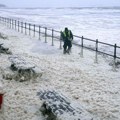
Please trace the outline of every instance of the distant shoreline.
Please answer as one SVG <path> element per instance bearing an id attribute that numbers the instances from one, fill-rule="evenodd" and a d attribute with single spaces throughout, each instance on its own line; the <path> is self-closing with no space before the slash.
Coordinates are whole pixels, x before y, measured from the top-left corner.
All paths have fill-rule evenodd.
<path id="1" fill-rule="evenodd" d="M 120 6 L 111 6 L 97 7 L 8 7 L 4 5 L 0 4 L 0 8 L 11 9 L 120 9 Z"/>

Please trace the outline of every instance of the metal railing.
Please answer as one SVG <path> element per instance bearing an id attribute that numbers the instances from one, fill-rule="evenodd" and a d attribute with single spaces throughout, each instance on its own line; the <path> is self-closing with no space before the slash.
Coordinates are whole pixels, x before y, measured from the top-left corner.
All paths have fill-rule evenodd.
<path id="1" fill-rule="evenodd" d="M 31 24 L 33 23 L 28 23 L 17 20 L 12 19 L 10 18 L 0 17 L 0 23 L 2 23 L 9 27 L 10 28 L 17 30 L 17 31 L 23 33 L 24 31 L 25 35 L 31 35 L 31 30 L 33 33 L 34 38 L 37 32 L 38 38 L 40 40 L 41 40 L 41 36 L 44 36 L 45 43 L 47 43 L 47 37 L 51 37 L 51 45 L 54 46 L 54 40 L 59 40 L 60 42 L 59 48 L 62 49 L 62 41 L 60 39 L 60 34 L 61 32 L 56 30 L 45 27 L 39 25 Z M 87 48 L 87 49 L 101 53 L 112 57 L 115 59 L 117 58 L 120 59 L 120 46 L 117 46 L 117 44 L 114 44 L 114 45 L 98 41 L 98 39 L 94 40 L 92 39 L 86 38 L 82 36 L 72 35 L 74 36 L 74 40 L 73 44 L 79 46 L 83 48 Z M 110 47 L 113 49 L 109 49 L 113 51 L 106 51 L 100 48 L 100 46 Z M 74 41 L 77 40 L 80 42 L 79 44 Z M 89 44 L 93 43 L 92 44 L 92 45 Z"/>

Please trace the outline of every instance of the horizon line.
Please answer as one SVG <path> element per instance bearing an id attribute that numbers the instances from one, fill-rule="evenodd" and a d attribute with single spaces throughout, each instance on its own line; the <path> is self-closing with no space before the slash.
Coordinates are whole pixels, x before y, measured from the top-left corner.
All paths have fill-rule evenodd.
<path id="1" fill-rule="evenodd" d="M 75 9 L 84 8 L 120 8 L 120 6 L 87 6 L 75 7 L 77 6 L 71 7 L 72 6 L 68 7 L 11 7 L 7 6 L 5 7 L 0 7 L 1 8 L 13 8 L 18 9 L 16 8 L 21 9 L 38 9 L 36 8 L 41 9 L 47 9 L 54 8 L 58 9 L 69 8 Z"/>

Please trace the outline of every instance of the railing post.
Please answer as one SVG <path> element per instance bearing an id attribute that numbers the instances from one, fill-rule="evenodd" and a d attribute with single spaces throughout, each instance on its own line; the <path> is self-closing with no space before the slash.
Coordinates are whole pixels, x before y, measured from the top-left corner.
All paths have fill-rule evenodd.
<path id="1" fill-rule="evenodd" d="M 45 26 L 45 43 L 47 43 L 47 28 Z"/>
<path id="2" fill-rule="evenodd" d="M 8 18 L 6 18 L 6 25 L 8 28 Z"/>
<path id="3" fill-rule="evenodd" d="M 13 20 L 13 30 L 15 27 L 15 20 Z"/>
<path id="4" fill-rule="evenodd" d="M 15 20 L 13 20 L 13 30 L 15 27 Z"/>
<path id="5" fill-rule="evenodd" d="M 11 28 L 11 18 L 10 20 L 10 30 Z"/>
<path id="6" fill-rule="evenodd" d="M 62 41 L 60 36 L 60 49 L 62 49 Z M 60 33 L 61 34 L 61 33 Z M 61 36 L 61 35 L 60 35 Z"/>
<path id="7" fill-rule="evenodd" d="M 6 26 L 8 26 L 7 21 L 8 19 L 6 17 Z"/>
<path id="8" fill-rule="evenodd" d="M 84 37 L 82 35 L 81 40 L 81 45 L 83 48 L 83 41 Z"/>
<path id="9" fill-rule="evenodd" d="M 25 36 L 27 34 L 26 31 L 26 21 L 25 24 Z"/>
<path id="10" fill-rule="evenodd" d="M 18 33 L 19 31 L 19 20 L 18 22 Z"/>
<path id="11" fill-rule="evenodd" d="M 23 33 L 23 22 L 21 22 L 21 33 Z"/>
<path id="12" fill-rule="evenodd" d="M 22 22 L 20 20 L 20 31 L 22 34 Z"/>
<path id="13" fill-rule="evenodd" d="M 16 19 L 15 21 L 15 31 L 16 29 Z"/>
<path id="14" fill-rule="evenodd" d="M 41 26 L 39 26 L 39 39 L 40 41 L 41 30 Z"/>
<path id="15" fill-rule="evenodd" d="M 31 25 L 30 23 L 29 25 L 29 34 L 30 36 L 30 31 L 31 27 L 30 29 Z"/>
<path id="16" fill-rule="evenodd" d="M 8 24 L 7 22 L 8 25 L 8 29 L 9 27 L 9 17 L 8 20 Z"/>
<path id="17" fill-rule="evenodd" d="M 80 55 L 83 59 L 83 39 L 84 39 L 82 35 L 81 40 L 81 50 Z"/>
<path id="18" fill-rule="evenodd" d="M 13 18 L 12 20 L 12 30 L 13 28 Z"/>
<path id="19" fill-rule="evenodd" d="M 8 19 L 8 29 L 9 27 L 9 17 Z"/>
<path id="20" fill-rule="evenodd" d="M 116 49 L 117 45 L 115 43 L 114 48 L 114 59 L 116 59 Z"/>
<path id="21" fill-rule="evenodd" d="M 54 46 L 54 40 L 53 42 L 54 38 L 54 29 L 52 29 L 52 46 Z"/>
<path id="22" fill-rule="evenodd" d="M 96 39 L 96 52 L 98 52 L 98 39 Z"/>
<path id="23" fill-rule="evenodd" d="M 13 21 L 13 30 L 14 28 L 14 19 Z"/>
<path id="24" fill-rule="evenodd" d="M 96 39 L 95 48 L 96 53 L 95 54 L 95 63 L 98 63 L 98 39 Z"/>
<path id="25" fill-rule="evenodd" d="M 8 24 L 9 22 L 7 17 L 7 19 L 7 28 L 9 26 Z"/>
<path id="26" fill-rule="evenodd" d="M 34 25 L 34 38 L 35 36 L 35 23 Z"/>
<path id="27" fill-rule="evenodd" d="M 116 53 L 117 44 L 115 44 L 114 47 L 114 59 L 113 70 L 116 71 L 117 71 L 116 68 L 116 56 L 117 58 Z"/>

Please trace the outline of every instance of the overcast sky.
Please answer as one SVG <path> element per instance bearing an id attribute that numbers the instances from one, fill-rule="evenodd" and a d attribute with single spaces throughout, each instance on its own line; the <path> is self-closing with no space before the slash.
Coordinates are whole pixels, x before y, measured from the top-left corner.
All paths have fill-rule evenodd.
<path id="1" fill-rule="evenodd" d="M 0 4 L 4 4 L 8 6 L 9 7 L 92 7 L 107 6 L 120 6 L 120 0 L 0 0 Z"/>

